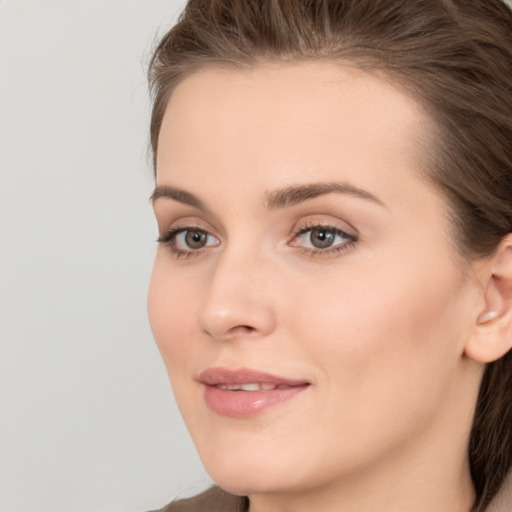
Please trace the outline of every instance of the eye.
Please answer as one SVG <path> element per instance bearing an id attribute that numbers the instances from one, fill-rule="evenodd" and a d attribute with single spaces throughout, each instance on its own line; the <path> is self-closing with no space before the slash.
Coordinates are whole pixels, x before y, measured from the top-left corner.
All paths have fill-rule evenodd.
<path id="1" fill-rule="evenodd" d="M 290 245 L 301 247 L 311 253 L 328 253 L 345 249 L 352 245 L 356 242 L 357 237 L 346 232 L 334 226 L 326 226 L 318 225 L 304 227 L 300 229 Z"/>
<path id="2" fill-rule="evenodd" d="M 219 240 L 205 230 L 198 228 L 191 227 L 189 228 L 177 228 L 169 230 L 168 232 L 158 238 L 158 242 L 170 247 L 172 253 L 178 256 L 191 255 L 205 248 L 219 245 Z"/>
<path id="3" fill-rule="evenodd" d="M 210 237 L 207 232 L 198 230 L 188 230 L 188 229 L 178 233 L 175 237 L 175 246 L 181 250 L 185 250 L 189 249 L 196 250 L 200 249 L 208 245 L 211 245 Z"/>

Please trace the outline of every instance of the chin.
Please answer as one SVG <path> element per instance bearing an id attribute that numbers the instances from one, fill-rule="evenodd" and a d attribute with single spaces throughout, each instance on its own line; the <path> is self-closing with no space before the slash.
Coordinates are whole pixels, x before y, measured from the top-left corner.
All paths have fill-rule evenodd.
<path id="1" fill-rule="evenodd" d="M 234 464 L 232 469 L 217 467 L 208 472 L 213 481 L 221 488 L 232 494 L 243 496 L 254 494 L 278 493 L 290 490 L 298 486 L 294 484 L 292 475 L 286 474 L 285 480 L 282 475 L 276 475 L 276 471 L 269 471 L 268 466 L 263 473 L 261 468 L 254 469 L 250 466 L 243 466 Z"/>
<path id="2" fill-rule="evenodd" d="M 255 439 L 251 446 L 242 446 L 234 444 L 230 448 L 222 449 L 211 444 L 207 451 L 199 450 L 204 467 L 214 482 L 223 489 L 235 495 L 242 495 L 274 493 L 284 492 L 302 488 L 311 480 L 312 475 L 308 475 L 303 471 L 311 465 L 307 462 L 299 461 L 284 450 L 280 453 L 278 449 L 268 450 L 262 449 L 261 444 Z"/>

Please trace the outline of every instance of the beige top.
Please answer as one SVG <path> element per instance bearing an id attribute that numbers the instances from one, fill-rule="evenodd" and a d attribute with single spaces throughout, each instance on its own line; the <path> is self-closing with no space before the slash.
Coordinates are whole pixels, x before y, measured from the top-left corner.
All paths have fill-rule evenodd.
<path id="1" fill-rule="evenodd" d="M 246 512 L 248 508 L 248 502 L 246 498 L 229 494 L 218 487 L 214 486 L 198 495 L 185 499 L 172 502 L 168 505 L 160 510 L 154 512 Z"/>
<path id="2" fill-rule="evenodd" d="M 160 510 L 154 512 L 246 512 L 248 509 L 248 502 L 247 498 L 232 495 L 217 487 L 213 487 L 194 497 L 173 502 Z M 498 494 L 486 509 L 486 512 L 512 512 L 512 471 L 501 488 Z"/>

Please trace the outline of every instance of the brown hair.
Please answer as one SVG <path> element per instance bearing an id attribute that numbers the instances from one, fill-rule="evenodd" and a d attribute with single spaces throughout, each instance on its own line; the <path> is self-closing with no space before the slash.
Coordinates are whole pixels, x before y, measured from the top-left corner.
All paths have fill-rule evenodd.
<path id="1" fill-rule="evenodd" d="M 424 107 L 435 123 L 436 131 L 425 156 L 429 177 L 447 197 L 450 206 L 455 241 L 460 252 L 468 261 L 492 254 L 503 237 L 512 231 L 512 12 L 501 0 L 190 0 L 177 24 L 162 38 L 151 59 L 148 75 L 154 99 L 151 123 L 151 143 L 155 167 L 159 132 L 167 102 L 175 86 L 194 71 L 209 66 L 242 68 L 264 61 L 295 61 L 309 59 L 350 62 L 363 69 L 382 72 L 411 93 Z M 512 351 L 487 367 L 480 390 L 469 446 L 470 467 L 477 496 L 476 510 L 483 510 L 497 492 L 512 464 Z"/>

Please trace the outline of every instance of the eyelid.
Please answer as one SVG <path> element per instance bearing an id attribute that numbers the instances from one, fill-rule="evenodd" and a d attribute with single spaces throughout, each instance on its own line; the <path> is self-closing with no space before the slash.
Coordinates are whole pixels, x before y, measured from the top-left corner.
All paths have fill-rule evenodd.
<path id="1" fill-rule="evenodd" d="M 351 234 L 342 229 L 336 227 L 331 225 L 318 224 L 313 226 L 302 229 L 295 233 L 292 239 L 292 241 L 297 239 L 298 237 L 302 236 L 308 232 L 316 229 L 320 229 L 329 230 L 333 232 L 337 235 L 342 236 L 349 241 L 353 242 L 357 241 L 357 236 Z M 322 250 L 325 252 L 326 249 Z"/>
<path id="2" fill-rule="evenodd" d="M 194 226 L 186 226 L 182 227 L 178 227 L 170 228 L 164 233 L 158 236 L 157 241 L 159 243 L 168 243 L 172 239 L 176 238 L 180 234 L 187 231 L 195 231 L 204 233 L 213 238 L 218 239 L 218 238 L 208 231 L 203 228 Z"/>
<path id="3" fill-rule="evenodd" d="M 341 232 L 346 235 L 355 239 L 359 239 L 359 232 L 352 224 L 345 220 L 334 217 L 331 215 L 312 215 L 301 219 L 294 224 L 291 231 L 291 236 L 296 236 L 300 233 L 315 228 L 330 228 Z"/>
<path id="4" fill-rule="evenodd" d="M 178 230 L 195 229 L 209 233 L 218 238 L 219 238 L 218 230 L 213 227 L 211 223 L 199 216 L 188 214 L 189 215 L 163 216 L 160 219 L 157 215 L 157 221 L 159 229 L 159 238 L 166 236 L 169 232 Z"/>

